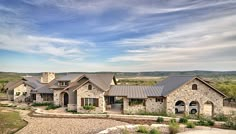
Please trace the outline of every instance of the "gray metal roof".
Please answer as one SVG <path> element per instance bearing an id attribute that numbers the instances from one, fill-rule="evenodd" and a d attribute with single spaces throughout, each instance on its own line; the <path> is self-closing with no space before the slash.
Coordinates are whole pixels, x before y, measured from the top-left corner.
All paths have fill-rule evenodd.
<path id="1" fill-rule="evenodd" d="M 194 78 L 196 77 L 194 76 L 169 76 L 158 84 L 156 85 L 158 86 L 162 86 L 163 88 L 162 94 L 160 95 L 164 96 L 168 95 L 171 92 L 187 82 L 193 79 Z"/>
<path id="2" fill-rule="evenodd" d="M 66 75 L 65 75 L 57 79 L 57 81 L 73 81 L 82 76 L 84 74 L 68 74 Z"/>
<path id="3" fill-rule="evenodd" d="M 37 87 L 37 88 L 32 90 L 31 93 L 41 93 L 52 94 L 53 92 L 53 90 L 49 88 L 51 85 L 55 84 L 56 80 L 55 79 L 53 80 L 47 84 L 41 84 L 41 86 Z"/>
<path id="4" fill-rule="evenodd" d="M 120 86 L 114 85 L 116 86 L 111 86 L 111 88 L 106 94 L 106 95 L 111 96 L 127 96 L 127 98 L 143 98 L 152 97 L 165 96 L 169 94 L 171 92 L 187 82 L 196 77 L 193 76 L 169 76 L 169 77 L 162 81 L 157 85 L 153 86 L 124 86 L 118 85 Z"/>
<path id="5" fill-rule="evenodd" d="M 17 81 L 13 83 L 10 83 L 12 84 L 7 87 L 8 90 L 12 90 L 16 87 L 24 83 L 24 80 L 21 80 Z"/>
<path id="6" fill-rule="evenodd" d="M 126 96 L 128 98 L 146 98 L 150 96 L 161 96 L 162 88 L 163 87 L 157 86 L 129 86 L 113 85 L 115 86 L 111 86 L 111 89 L 105 94 L 108 96 Z"/>
<path id="7" fill-rule="evenodd" d="M 108 91 L 110 89 L 110 85 L 114 76 L 114 74 L 85 74 L 85 78 L 86 76 L 89 80 L 91 82 L 96 85 L 100 88 L 105 91 Z"/>
<path id="8" fill-rule="evenodd" d="M 31 93 L 52 93 L 54 92 L 50 89 L 49 88 L 50 85 L 53 85 L 51 84 L 49 84 L 54 82 L 55 82 L 55 80 L 50 82 L 50 83 L 48 84 L 41 83 L 40 81 L 40 77 L 31 76 L 29 77 L 24 77 L 20 80 L 16 82 L 12 83 L 11 82 L 7 88 L 10 90 L 12 90 L 18 86 L 22 84 L 25 84 L 32 87 L 33 88 Z"/>

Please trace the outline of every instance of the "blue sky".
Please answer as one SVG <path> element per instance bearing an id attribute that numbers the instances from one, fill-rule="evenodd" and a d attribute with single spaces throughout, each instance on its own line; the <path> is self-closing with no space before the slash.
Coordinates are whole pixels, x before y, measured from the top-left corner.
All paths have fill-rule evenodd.
<path id="1" fill-rule="evenodd" d="M 0 71 L 25 72 L 38 72 L 49 71 L 60 72 L 83 71 L 93 72 L 96 71 L 172 71 L 195 70 L 213 70 L 224 71 L 236 69 L 236 0 L 131 0 L 45 0 L 0 0 Z"/>

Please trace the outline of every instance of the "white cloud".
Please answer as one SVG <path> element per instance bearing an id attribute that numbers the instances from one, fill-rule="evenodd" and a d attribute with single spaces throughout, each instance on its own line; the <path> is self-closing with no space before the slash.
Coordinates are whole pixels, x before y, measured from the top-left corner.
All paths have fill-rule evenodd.
<path id="1" fill-rule="evenodd" d="M 11 35 L 3 34 L 0 33 L 0 49 L 13 51 L 25 53 L 30 53 L 47 54 L 53 56 L 60 56 L 64 57 L 77 56 L 77 55 L 82 53 L 82 52 L 79 47 L 86 45 L 90 46 L 94 43 L 91 43 L 86 41 L 82 41 L 78 40 L 61 38 L 51 37 L 40 36 L 24 35 L 20 35 L 16 33 L 12 33 Z"/>
<path id="2" fill-rule="evenodd" d="M 123 39 L 115 43 L 121 45 L 121 47 L 126 48 L 124 53 L 122 55 L 113 57 L 108 60 L 111 62 L 135 62 L 144 63 L 151 66 L 145 66 L 148 68 L 152 67 L 153 68 L 160 66 L 174 66 L 181 63 L 185 65 L 186 64 L 200 64 L 198 65 L 210 64 L 214 65 L 219 64 L 220 61 L 228 62 L 228 65 L 232 65 L 236 64 L 236 59 L 235 61 L 236 53 L 231 51 L 236 49 L 236 27 L 233 25 L 236 24 L 236 16 L 223 16 L 225 17 L 208 19 L 203 21 L 190 23 L 186 23 L 160 33 L 156 33 L 144 36 L 137 38 Z"/>

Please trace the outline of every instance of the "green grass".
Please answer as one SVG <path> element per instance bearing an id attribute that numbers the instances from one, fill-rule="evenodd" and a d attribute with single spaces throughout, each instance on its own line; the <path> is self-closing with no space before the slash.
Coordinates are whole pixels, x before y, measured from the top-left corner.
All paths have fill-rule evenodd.
<path id="1" fill-rule="evenodd" d="M 220 81 L 216 81 L 213 86 L 214 86 L 219 90 L 229 97 L 230 98 L 235 98 L 236 100 L 236 81 L 233 81 L 233 79 L 229 79 L 231 80 Z"/>
<path id="2" fill-rule="evenodd" d="M 27 125 L 27 122 L 21 119 L 21 118 L 18 112 L 12 111 L 2 111 L 4 110 L 0 108 L 0 133 L 14 133 L 20 129 Z"/>
<path id="3" fill-rule="evenodd" d="M 120 83 L 122 85 L 155 85 L 161 80 L 149 79 L 130 79 L 126 78 L 128 79 L 121 79 L 117 82 Z"/>
<path id="4" fill-rule="evenodd" d="M 6 98 L 7 97 L 6 93 L 4 93 L 0 92 L 0 98 Z"/>

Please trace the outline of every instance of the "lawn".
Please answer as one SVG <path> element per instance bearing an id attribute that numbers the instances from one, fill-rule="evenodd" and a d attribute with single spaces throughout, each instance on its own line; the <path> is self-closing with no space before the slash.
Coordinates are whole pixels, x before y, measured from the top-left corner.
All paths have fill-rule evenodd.
<path id="1" fill-rule="evenodd" d="M 0 98 L 6 98 L 6 93 L 4 93 L 0 92 Z"/>
<path id="2" fill-rule="evenodd" d="M 18 112 L 13 111 L 4 109 L 5 108 L 0 107 L 0 134 L 10 134 L 15 132 L 27 125 L 27 122 L 21 119 L 21 118 Z"/>

